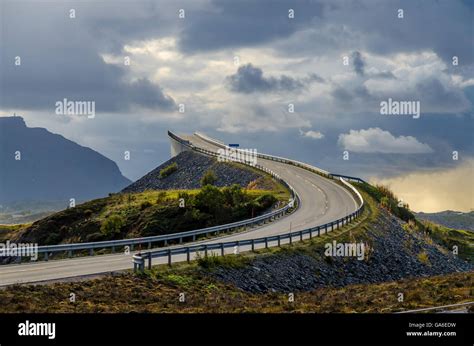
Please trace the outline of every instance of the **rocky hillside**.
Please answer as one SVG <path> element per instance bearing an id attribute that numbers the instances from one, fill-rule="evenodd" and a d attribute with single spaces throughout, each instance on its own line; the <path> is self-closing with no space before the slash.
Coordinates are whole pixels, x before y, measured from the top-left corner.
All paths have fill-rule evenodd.
<path id="1" fill-rule="evenodd" d="M 300 246 L 245 260 L 239 265 L 225 266 L 217 266 L 209 272 L 211 276 L 223 282 L 232 284 L 246 291 L 255 293 L 272 292 L 287 292 L 306 291 L 326 286 L 341 287 L 347 285 L 377 283 L 417 277 L 424 277 L 459 272 L 474 271 L 474 265 L 461 259 L 436 243 L 427 234 L 416 229 L 414 222 L 406 223 L 385 209 L 380 207 L 372 200 L 372 212 L 377 214 L 375 220 L 361 224 L 349 232 L 329 234 L 312 245 Z M 352 257 L 325 256 L 325 245 L 335 239 L 341 242 L 365 242 L 370 250 L 369 254 L 362 260 Z M 365 195 L 367 201 L 369 196 Z"/>
<path id="2" fill-rule="evenodd" d="M 184 151 L 175 157 L 167 161 L 121 191 L 124 192 L 142 192 L 146 190 L 190 189 L 195 189 L 201 186 L 200 180 L 208 170 L 212 170 L 215 174 L 217 179 L 214 185 L 218 187 L 229 186 L 233 184 L 237 184 L 243 187 L 247 187 L 249 183 L 257 181 L 257 185 L 255 187 L 263 189 L 268 188 L 258 183 L 262 176 L 257 170 L 253 170 L 243 165 L 232 163 L 219 162 L 215 159 L 192 151 Z M 176 163 L 177 170 L 169 175 L 165 177 L 160 176 L 160 172 L 167 167 Z"/>

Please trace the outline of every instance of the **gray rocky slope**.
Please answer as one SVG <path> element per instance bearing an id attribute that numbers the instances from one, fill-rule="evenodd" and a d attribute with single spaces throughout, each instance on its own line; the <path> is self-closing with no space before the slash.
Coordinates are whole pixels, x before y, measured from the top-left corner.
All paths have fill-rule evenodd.
<path id="1" fill-rule="evenodd" d="M 463 271 L 472 271 L 474 266 L 458 258 L 432 242 L 424 235 L 406 231 L 402 227 L 403 221 L 382 210 L 380 216 L 367 232 L 373 249 L 366 260 L 358 260 L 353 257 L 324 257 L 324 249 L 314 249 L 314 253 L 292 252 L 259 256 L 252 260 L 249 265 L 239 268 L 218 267 L 215 271 L 210 271 L 211 275 L 222 281 L 234 284 L 245 291 L 260 293 L 271 291 L 282 292 L 291 292 L 311 290 L 320 287 L 330 286 L 339 287 L 352 284 L 361 284 L 400 280 L 406 278 L 438 275 Z M 423 260 L 422 253 L 427 255 L 428 261 Z"/>
<path id="2" fill-rule="evenodd" d="M 215 185 L 219 187 L 229 186 L 233 184 L 237 184 L 246 187 L 251 182 L 261 177 L 259 173 L 250 170 L 240 165 L 238 167 L 234 164 L 223 162 L 218 162 L 217 159 L 190 151 L 183 151 L 178 155 L 165 162 L 135 182 L 125 188 L 122 192 L 130 193 L 133 192 L 142 192 L 146 190 L 190 189 L 196 189 L 201 187 L 200 181 L 203 176 L 208 170 L 212 170 L 215 174 L 217 178 Z M 160 178 L 160 170 L 174 163 L 178 164 L 178 170 L 167 177 Z"/>

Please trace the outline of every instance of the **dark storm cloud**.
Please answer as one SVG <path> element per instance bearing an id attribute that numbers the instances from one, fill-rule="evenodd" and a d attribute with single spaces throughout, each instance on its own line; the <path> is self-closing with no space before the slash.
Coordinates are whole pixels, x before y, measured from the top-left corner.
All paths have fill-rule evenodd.
<path id="1" fill-rule="evenodd" d="M 364 75 L 365 62 L 362 57 L 360 52 L 356 51 L 355 50 L 352 54 L 353 65 L 354 71 L 355 72 L 359 75 Z"/>
<path id="2" fill-rule="evenodd" d="M 466 108 L 471 107 L 471 113 L 472 111 L 472 103 L 467 99 L 465 94 L 460 89 L 448 88 L 441 83 L 439 79 L 433 77 L 428 79 L 421 81 L 416 84 L 416 88 L 418 91 L 421 102 L 431 105 L 437 105 L 441 109 L 456 109 L 457 107 Z"/>
<path id="3" fill-rule="evenodd" d="M 371 75 L 372 78 L 389 79 L 396 79 L 396 76 L 390 71 L 384 71 Z"/>
<path id="4" fill-rule="evenodd" d="M 319 20 L 322 16 L 324 7 L 320 1 L 308 0 L 297 1 L 265 0 L 256 1 L 252 0 L 235 1 L 231 0 L 213 1 L 207 8 L 187 14 L 186 20 L 183 21 L 184 28 L 181 34 L 180 43 L 181 50 L 187 52 L 194 52 L 220 49 L 228 47 L 251 46 L 267 42 L 278 38 L 287 37 L 296 31 L 303 29 L 314 20 Z M 288 17 L 289 9 L 294 9 L 294 20 Z"/>
<path id="5" fill-rule="evenodd" d="M 96 101 L 96 111 L 108 111 L 113 112 L 130 110 L 134 106 L 150 109 L 170 111 L 176 107 L 172 97 L 166 94 L 160 86 L 145 78 L 134 81 L 127 80 L 128 68 L 125 64 L 107 64 L 100 55 L 103 51 L 102 41 L 96 32 L 90 32 L 86 21 L 94 21 L 91 16 L 86 15 L 88 9 L 76 4 L 76 19 L 69 18 L 69 8 L 61 4 L 54 6 L 46 6 L 29 2 L 22 3 L 7 3 L 3 11 L 2 46 L 0 54 L 2 63 L 0 67 L 1 81 L 1 90 L 0 107 L 6 109 L 12 108 L 54 110 L 55 102 L 65 99 L 75 101 Z M 14 65 L 16 55 L 21 58 L 21 66 Z M 110 35 L 110 39 L 119 37 L 116 35 Z"/>
<path id="6" fill-rule="evenodd" d="M 428 49 L 434 51 L 446 62 L 450 64 L 454 55 L 460 57 L 464 64 L 474 64 L 474 56 L 472 28 L 473 8 L 467 2 L 444 0 L 435 1 L 427 0 L 412 1 L 408 0 L 397 0 L 378 2 L 367 0 L 368 1 L 347 2 L 347 6 L 340 7 L 341 12 L 339 18 L 348 27 L 361 33 L 366 38 L 363 38 L 365 49 L 378 54 L 384 55 L 402 52 L 416 52 Z M 403 9 L 405 18 L 398 18 L 398 9 Z M 332 20 L 330 15 L 327 20 Z"/>
<path id="7" fill-rule="evenodd" d="M 314 74 L 312 74 L 305 78 L 297 79 L 284 75 L 277 78 L 275 77 L 264 77 L 262 69 L 255 67 L 251 64 L 246 64 L 246 65 L 239 67 L 236 73 L 227 77 L 226 80 L 231 90 L 235 92 L 242 93 L 264 92 L 285 91 L 292 91 L 304 88 L 313 81 L 324 82 L 324 79 Z"/>

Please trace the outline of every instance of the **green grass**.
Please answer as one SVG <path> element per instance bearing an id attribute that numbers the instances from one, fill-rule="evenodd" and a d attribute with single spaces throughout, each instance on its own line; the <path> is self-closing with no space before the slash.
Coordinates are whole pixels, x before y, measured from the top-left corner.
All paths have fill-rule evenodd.
<path id="1" fill-rule="evenodd" d="M 0 230 L 0 239 L 16 239 L 22 236 L 43 245 L 66 243 L 88 242 L 150 236 L 181 232 L 237 221 L 261 214 L 279 200 L 285 196 L 278 190 L 248 190 L 223 187 L 210 189 L 145 191 L 138 193 L 112 194 L 108 197 L 89 201 L 51 215 L 28 226 L 6 226 L 4 231 Z M 180 198 L 184 198 L 184 207 L 180 207 Z"/>
<path id="2" fill-rule="evenodd" d="M 162 179 L 167 177 L 178 170 L 178 166 L 176 162 L 173 163 L 167 166 L 160 170 L 159 175 Z"/>
<path id="3" fill-rule="evenodd" d="M 219 267 L 226 268 L 240 268 L 244 267 L 250 263 L 250 258 L 240 255 L 233 255 L 219 256 L 213 253 L 212 253 L 207 256 L 203 256 L 199 255 L 197 259 L 197 263 L 199 267 L 209 270 L 213 270 Z"/>
<path id="4" fill-rule="evenodd" d="M 457 245 L 459 257 L 474 264 L 474 233 L 469 231 L 452 229 L 429 221 L 421 221 L 424 227 L 424 231 L 433 239 L 433 241 L 446 248 L 450 251 L 453 251 L 453 247 Z"/>
<path id="5" fill-rule="evenodd" d="M 18 235 L 21 230 L 25 227 L 29 225 L 30 224 L 25 224 L 27 225 L 0 225 L 0 242 L 5 242 L 13 238 L 17 235 Z"/>

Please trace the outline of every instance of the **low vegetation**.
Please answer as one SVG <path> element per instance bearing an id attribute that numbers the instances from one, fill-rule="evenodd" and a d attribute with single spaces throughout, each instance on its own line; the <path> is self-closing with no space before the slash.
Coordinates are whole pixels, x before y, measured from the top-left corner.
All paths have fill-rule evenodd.
<path id="1" fill-rule="evenodd" d="M 197 267 L 175 268 L 169 269 L 155 269 L 138 276 L 128 273 L 79 282 L 67 282 L 44 285 L 15 285 L 0 291 L 0 313 L 113 313 L 126 312 L 159 313 L 283 313 L 291 312 L 310 313 L 385 313 L 472 301 L 474 293 L 474 273 L 458 273 L 442 276 L 405 280 L 378 284 L 352 285 L 341 288 L 322 288 L 307 292 L 294 293 L 294 302 L 289 302 L 288 295 L 281 293 L 251 294 L 238 289 L 231 285 L 221 283 L 200 272 Z M 76 293 L 75 303 L 70 302 L 70 292 Z M 399 292 L 404 292 L 404 302 L 398 302 Z M 184 292 L 184 302 L 179 300 Z"/>
<path id="2" fill-rule="evenodd" d="M 165 178 L 167 177 L 178 170 L 178 166 L 176 162 L 175 162 L 171 164 L 162 169 L 161 169 L 159 174 L 160 178 Z"/>
<path id="3" fill-rule="evenodd" d="M 214 185 L 217 180 L 217 176 L 216 175 L 212 170 L 208 170 L 202 177 L 200 182 L 203 187 L 207 185 Z"/>
<path id="4" fill-rule="evenodd" d="M 186 231 L 232 222 L 258 215 L 270 208 L 278 202 L 280 191 L 246 190 L 237 185 L 221 188 L 206 184 L 202 189 L 192 190 L 146 191 L 142 193 L 130 194 L 114 194 L 107 198 L 93 200 L 62 211 L 40 220 L 25 228 L 9 226 L 9 230 L 4 232 L 0 231 L 0 236 L 12 238 L 16 240 L 37 242 L 42 245 L 64 243 L 97 241 L 157 235 Z"/>
<path id="5" fill-rule="evenodd" d="M 407 223 L 410 220 L 415 220 L 415 216 L 413 214 L 409 209 L 409 205 L 404 203 L 398 199 L 395 195 L 387 186 L 381 185 L 375 185 L 375 186 L 365 183 L 355 183 L 356 187 L 364 191 L 368 194 L 375 199 L 379 206 L 387 210 Z"/>
<path id="6" fill-rule="evenodd" d="M 423 230 L 437 243 L 452 251 L 457 247 L 459 257 L 464 259 L 474 264 L 474 233 L 466 230 L 458 230 L 445 227 L 429 221 L 422 221 Z"/>

